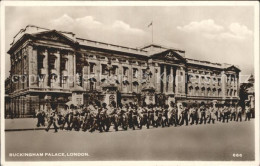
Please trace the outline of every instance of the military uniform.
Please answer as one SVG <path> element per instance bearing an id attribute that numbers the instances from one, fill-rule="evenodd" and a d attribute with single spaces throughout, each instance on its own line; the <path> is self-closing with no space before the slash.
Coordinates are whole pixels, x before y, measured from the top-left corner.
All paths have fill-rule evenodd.
<path id="1" fill-rule="evenodd" d="M 37 124 L 37 125 L 35 126 L 40 127 L 42 119 L 42 115 L 41 111 L 37 110 L 36 110 Z"/>
<path id="2" fill-rule="evenodd" d="M 204 124 L 206 124 L 206 110 L 204 106 L 202 106 L 199 108 L 201 116 L 200 119 L 200 124 L 202 124 L 204 120 Z"/>
<path id="3" fill-rule="evenodd" d="M 57 114 L 53 111 L 50 115 L 49 118 L 49 120 L 47 128 L 45 130 L 48 132 L 52 124 L 54 126 L 55 132 L 58 132 L 58 125 L 57 124 L 58 118 Z"/>
<path id="4" fill-rule="evenodd" d="M 188 125 L 188 114 L 189 110 L 186 106 L 183 111 L 183 120 L 182 124 L 184 124 L 185 123 L 187 127 Z"/>
<path id="5" fill-rule="evenodd" d="M 143 116 L 142 120 L 143 118 L 141 126 L 142 125 L 146 125 L 146 126 L 148 130 L 150 125 L 149 120 L 149 118 L 148 111 L 149 113 L 148 108 L 146 108 L 142 109 L 142 111 Z"/>
<path id="6" fill-rule="evenodd" d="M 234 120 L 235 122 L 236 116 L 236 110 L 234 106 L 232 106 L 231 109 L 231 117 L 230 121 Z"/>
<path id="7" fill-rule="evenodd" d="M 72 125 L 70 129 L 71 130 L 74 128 L 75 131 L 79 131 L 80 123 L 79 117 L 80 115 L 78 111 L 79 110 L 74 110 L 73 113 L 72 121 Z"/>
<path id="8" fill-rule="evenodd" d="M 243 107 L 239 106 L 237 108 L 237 116 L 236 120 L 237 122 L 239 118 L 241 123 L 242 119 L 242 108 Z"/>
<path id="9" fill-rule="evenodd" d="M 225 118 L 227 123 L 228 123 L 228 118 L 229 120 L 228 114 L 228 110 L 229 112 L 228 107 L 224 107 L 223 112 L 223 121 L 221 122 L 225 123 Z"/>
<path id="10" fill-rule="evenodd" d="M 251 112 L 250 111 L 250 107 L 248 106 L 245 107 L 245 112 L 246 116 L 245 121 L 248 121 L 246 120 L 250 121 L 250 116 Z"/>
<path id="11" fill-rule="evenodd" d="M 192 125 L 196 122 L 197 125 L 198 123 L 198 117 L 197 108 L 194 107 L 190 109 L 192 120 L 191 125 Z"/>

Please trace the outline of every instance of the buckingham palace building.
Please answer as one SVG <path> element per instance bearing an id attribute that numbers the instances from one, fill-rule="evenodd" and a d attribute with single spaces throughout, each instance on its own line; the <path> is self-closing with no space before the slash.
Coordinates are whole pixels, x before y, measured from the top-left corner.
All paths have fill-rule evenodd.
<path id="1" fill-rule="evenodd" d="M 131 102 L 141 105 L 145 103 L 163 105 L 172 102 L 184 102 L 191 103 L 195 102 L 199 103 L 203 101 L 206 103 L 213 102 L 237 102 L 239 99 L 239 74 L 240 70 L 237 66 L 223 63 L 223 64 L 186 58 L 184 50 L 177 49 L 154 44 L 147 45 L 143 47 L 133 48 L 76 37 L 75 33 L 36 27 L 38 26 L 28 25 L 15 36 L 8 52 L 10 56 L 10 75 L 5 82 L 5 111 L 6 117 L 12 114 L 15 117 L 28 117 L 33 115 L 36 110 L 43 109 L 50 107 L 63 107 L 70 104 L 81 106 L 90 102 L 100 101 L 108 104 L 113 101 L 123 104 Z"/>

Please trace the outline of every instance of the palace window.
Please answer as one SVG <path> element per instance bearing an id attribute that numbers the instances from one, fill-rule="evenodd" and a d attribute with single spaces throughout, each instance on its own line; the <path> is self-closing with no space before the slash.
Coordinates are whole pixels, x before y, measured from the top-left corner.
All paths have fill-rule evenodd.
<path id="1" fill-rule="evenodd" d="M 146 69 L 142 69 L 142 78 L 145 79 L 146 77 Z"/>
<path id="2" fill-rule="evenodd" d="M 123 74 L 124 76 L 128 76 L 128 67 L 123 67 Z"/>
<path id="3" fill-rule="evenodd" d="M 233 96 L 233 89 L 231 89 L 230 92 L 230 96 Z"/>
<path id="4" fill-rule="evenodd" d="M 43 67 L 43 62 L 44 56 L 40 54 L 38 56 L 38 69 L 44 68 Z"/>
<path id="5" fill-rule="evenodd" d="M 90 63 L 90 73 L 94 73 L 94 69 L 95 65 L 94 63 Z"/>
<path id="6" fill-rule="evenodd" d="M 203 76 L 201 76 L 201 83 L 205 83 L 205 77 Z"/>
<path id="7" fill-rule="evenodd" d="M 90 90 L 94 90 L 94 84 L 95 84 L 92 80 L 90 83 Z"/>
<path id="8" fill-rule="evenodd" d="M 211 94 L 211 89 L 209 88 L 207 88 L 207 96 L 210 96 Z"/>
<path id="9" fill-rule="evenodd" d="M 207 84 L 210 84 L 211 78 L 209 77 L 208 76 L 206 82 L 207 80 Z"/>
<path id="10" fill-rule="evenodd" d="M 205 94 L 205 87 L 202 87 L 201 90 L 201 95 L 204 96 Z"/>
<path id="11" fill-rule="evenodd" d="M 66 88 L 67 76 L 62 76 L 62 81 L 61 79 L 62 87 L 62 88 Z"/>
<path id="12" fill-rule="evenodd" d="M 200 76 L 196 75 L 196 80 L 197 84 L 199 81 L 199 77 Z"/>
<path id="13" fill-rule="evenodd" d="M 222 85 L 221 84 L 221 78 L 218 78 L 218 86 Z"/>
<path id="14" fill-rule="evenodd" d="M 188 80 L 191 84 L 193 81 L 193 75 L 188 75 Z"/>
<path id="15" fill-rule="evenodd" d="M 68 63 L 68 59 L 64 57 L 66 55 L 62 55 L 61 58 L 61 71 L 69 69 L 68 68 L 68 65 L 67 67 Z"/>
<path id="16" fill-rule="evenodd" d="M 133 78 L 137 78 L 138 76 L 138 69 L 137 68 L 133 68 Z"/>
<path id="17" fill-rule="evenodd" d="M 191 85 L 189 88 L 189 95 L 192 96 L 193 94 L 193 87 Z"/>
<path id="18" fill-rule="evenodd" d="M 118 66 L 114 65 L 113 66 L 113 67 L 111 71 L 112 76 L 113 75 L 117 75 L 118 73 L 118 69 L 117 71 Z"/>
<path id="19" fill-rule="evenodd" d="M 218 89 L 218 96 L 221 96 L 221 89 Z"/>
<path id="20" fill-rule="evenodd" d="M 196 90 L 195 93 L 196 96 L 199 96 L 199 87 L 196 87 L 195 90 Z"/>
<path id="21" fill-rule="evenodd" d="M 102 70 L 101 68 L 102 73 L 101 71 L 102 75 L 106 75 L 107 73 L 107 65 L 106 64 L 102 64 L 101 66 Z"/>
<path id="22" fill-rule="evenodd" d="M 216 96 L 216 88 L 213 88 L 212 95 L 215 96 Z"/>

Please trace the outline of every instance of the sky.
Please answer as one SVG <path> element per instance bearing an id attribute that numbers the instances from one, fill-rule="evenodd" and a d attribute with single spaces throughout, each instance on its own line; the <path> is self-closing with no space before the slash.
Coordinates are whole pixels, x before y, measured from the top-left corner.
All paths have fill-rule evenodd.
<path id="1" fill-rule="evenodd" d="M 247 6 L 183 6 L 139 7 L 135 6 L 121 7 L 59 7 L 6 7 L 5 10 L 5 30 L 6 40 L 5 51 L 8 51 L 14 36 L 23 28 L 29 24 L 51 29 L 74 32 L 77 37 L 131 47 L 140 47 L 151 43 L 152 37 L 152 27 L 147 26 L 153 21 L 153 43 L 185 50 L 185 56 L 189 58 L 220 63 L 227 63 L 239 66 L 241 70 L 241 75 L 249 75 L 254 72 L 254 13 L 253 7 Z M 8 54 L 6 56 L 6 69 L 5 73 L 6 77 L 9 75 L 10 65 L 10 58 Z"/>

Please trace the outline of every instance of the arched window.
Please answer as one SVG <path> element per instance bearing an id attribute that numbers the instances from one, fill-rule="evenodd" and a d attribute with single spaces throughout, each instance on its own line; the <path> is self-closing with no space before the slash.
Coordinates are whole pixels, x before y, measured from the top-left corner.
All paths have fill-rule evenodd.
<path id="1" fill-rule="evenodd" d="M 189 88 L 189 95 L 192 96 L 193 94 L 193 87 L 191 85 Z"/>
<path id="2" fill-rule="evenodd" d="M 230 89 L 230 96 L 233 96 L 233 89 Z"/>
<path id="3" fill-rule="evenodd" d="M 207 96 L 211 96 L 211 88 L 209 86 L 207 89 Z"/>
<path id="4" fill-rule="evenodd" d="M 195 95 L 198 96 L 199 96 L 199 89 L 200 89 L 197 85 L 195 88 Z"/>
<path id="5" fill-rule="evenodd" d="M 201 95 L 204 96 L 205 96 L 205 87 L 202 87 L 201 90 Z"/>
<path id="6" fill-rule="evenodd" d="M 221 96 L 221 89 L 219 87 L 218 92 L 218 96 Z"/>
<path id="7" fill-rule="evenodd" d="M 212 95 L 215 96 L 216 96 L 216 88 L 213 88 Z"/>

